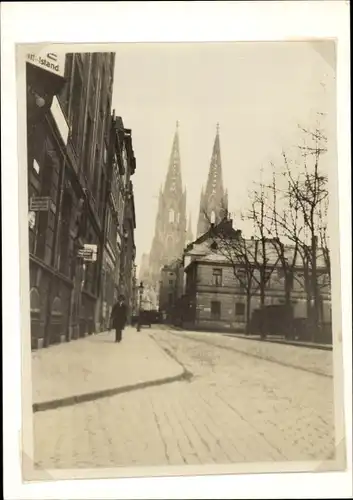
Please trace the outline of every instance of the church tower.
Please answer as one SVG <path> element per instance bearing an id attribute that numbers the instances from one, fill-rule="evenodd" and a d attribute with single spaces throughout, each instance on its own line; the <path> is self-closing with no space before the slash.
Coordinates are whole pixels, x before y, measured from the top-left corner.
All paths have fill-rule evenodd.
<path id="1" fill-rule="evenodd" d="M 226 215 L 228 210 L 228 195 L 223 186 L 222 170 L 220 146 L 219 126 L 217 123 L 217 128 L 209 170 L 206 188 L 202 188 L 200 203 L 200 209 L 197 230 L 197 238 L 203 234 L 209 229 L 210 223 L 218 224 Z"/>
<path id="2" fill-rule="evenodd" d="M 181 256 L 185 247 L 186 231 L 186 191 L 182 185 L 179 141 L 178 122 L 177 122 L 167 174 L 163 190 L 161 188 L 159 194 L 159 201 L 156 219 L 155 233 L 152 244 L 149 260 L 149 264 L 152 282 L 157 284 L 160 278 L 160 271 L 163 266 L 170 263 Z"/>

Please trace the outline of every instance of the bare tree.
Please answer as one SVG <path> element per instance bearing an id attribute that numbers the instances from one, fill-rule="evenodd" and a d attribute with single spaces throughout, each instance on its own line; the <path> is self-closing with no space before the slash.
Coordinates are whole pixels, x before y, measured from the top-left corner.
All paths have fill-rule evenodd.
<path id="1" fill-rule="evenodd" d="M 323 174 L 320 168 L 320 163 L 321 157 L 326 151 L 326 145 L 327 139 L 321 129 L 317 127 L 312 131 L 307 129 L 301 128 L 305 138 L 304 145 L 300 147 L 303 164 L 303 172 L 296 182 L 290 169 L 286 169 L 293 195 L 299 205 L 302 218 L 308 233 L 308 240 L 305 244 L 309 250 L 307 255 L 310 266 L 310 272 L 309 276 L 311 293 L 312 306 L 310 312 L 310 316 L 312 332 L 312 340 L 316 341 L 318 333 L 320 320 L 321 298 L 318 283 L 318 271 L 317 267 L 318 259 L 318 236 L 320 225 L 321 208 L 326 199 L 328 199 L 327 176 Z"/>
<path id="2" fill-rule="evenodd" d="M 254 240 L 257 241 L 260 248 L 260 252 L 255 252 L 253 256 L 253 264 L 257 271 L 255 277 L 257 284 L 257 290 L 260 294 L 260 334 L 262 338 L 266 337 L 264 321 L 264 313 L 266 301 L 266 293 L 270 279 L 274 270 L 278 264 L 279 258 L 278 252 L 273 252 L 274 246 L 277 242 L 273 239 L 272 226 L 269 215 L 270 206 L 269 205 L 269 196 L 268 187 L 262 181 L 263 171 L 261 171 L 261 180 L 257 189 L 250 193 L 251 207 L 245 217 L 253 223 L 254 229 Z"/>
<path id="3" fill-rule="evenodd" d="M 330 259 L 327 234 L 327 213 L 328 199 L 327 176 L 323 174 L 320 163 L 321 157 L 326 151 L 326 144 L 327 138 L 319 127 L 312 130 L 299 127 L 304 139 L 304 144 L 299 146 L 300 156 L 298 164 L 290 160 L 286 152 L 282 151 L 283 165 L 282 176 L 285 180 L 284 190 L 279 189 L 276 183 L 276 175 L 273 173 L 272 190 L 272 207 L 270 218 L 278 243 L 281 237 L 290 241 L 294 248 L 291 263 L 286 256 L 286 250 L 280 242 L 276 247 L 279 251 L 280 260 L 286 277 L 286 303 L 290 304 L 290 293 L 294 280 L 300 281 L 301 277 L 294 269 L 299 267 L 303 269 L 304 287 L 307 298 L 307 312 L 311 322 L 312 339 L 316 341 L 321 315 L 321 299 L 318 266 L 318 245 L 321 245 L 328 272 L 330 268 Z M 282 197 L 280 207 L 278 203 L 278 196 Z"/>

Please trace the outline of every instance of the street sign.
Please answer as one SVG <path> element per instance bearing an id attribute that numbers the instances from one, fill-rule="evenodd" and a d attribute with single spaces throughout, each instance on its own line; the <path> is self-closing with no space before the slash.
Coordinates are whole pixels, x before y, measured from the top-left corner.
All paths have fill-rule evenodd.
<path id="1" fill-rule="evenodd" d="M 32 197 L 30 200 L 30 211 L 36 212 L 37 211 L 47 211 L 49 210 L 51 205 L 51 201 L 50 197 Z"/>
<path id="2" fill-rule="evenodd" d="M 56 47 L 50 46 L 46 46 L 38 51 L 38 49 L 33 47 L 35 49 L 26 54 L 26 61 L 35 66 L 39 67 L 44 70 L 59 76 L 63 77 L 65 68 L 65 52 L 56 52 Z M 49 50 L 52 49 L 52 52 Z"/>
<path id="3" fill-rule="evenodd" d="M 84 246 L 78 250 L 78 257 L 83 258 L 84 261 L 89 262 L 95 262 L 97 259 L 97 245 L 89 244 L 84 244 Z"/>

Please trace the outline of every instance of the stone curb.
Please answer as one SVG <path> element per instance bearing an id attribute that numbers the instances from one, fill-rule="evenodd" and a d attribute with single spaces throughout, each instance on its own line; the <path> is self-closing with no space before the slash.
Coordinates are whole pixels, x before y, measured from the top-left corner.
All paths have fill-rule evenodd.
<path id="1" fill-rule="evenodd" d="M 308 344 L 294 341 L 290 341 L 282 340 L 284 341 L 273 339 L 265 339 L 265 342 L 270 342 L 285 345 L 289 345 L 308 348 L 316 349 L 321 350 L 331 351 L 333 350 L 333 346 L 328 344 L 329 345 L 319 344 Z"/>
<path id="2" fill-rule="evenodd" d="M 179 381 L 189 381 L 193 375 L 184 369 L 181 374 L 176 376 L 163 378 L 115 388 L 107 389 L 90 393 L 86 393 L 53 400 L 37 403 L 33 403 L 32 407 L 34 413 L 37 412 L 61 408 L 75 405 L 80 403 L 89 402 L 99 399 L 114 396 L 119 394 L 162 385 Z"/>
<path id="3" fill-rule="evenodd" d="M 284 345 L 290 345 L 300 347 L 315 349 L 322 350 L 331 351 L 333 350 L 333 346 L 329 344 L 328 345 L 320 344 L 313 344 L 282 339 L 268 338 L 262 339 L 257 337 L 235 334 L 225 334 L 226 336 L 238 338 L 246 340 L 261 342 L 266 342 L 279 344 Z"/>
<path id="4" fill-rule="evenodd" d="M 292 341 L 279 338 L 277 339 L 267 338 L 263 340 L 260 338 L 252 336 L 248 336 L 235 333 L 227 333 L 220 331 L 219 334 L 228 336 L 229 337 L 234 337 L 249 340 L 255 341 L 270 342 L 285 345 L 289 345 L 309 348 L 321 350 L 332 351 L 334 346 L 330 344 L 324 345 L 326 344 L 320 344 L 300 342 Z M 170 325 L 169 329 L 173 329 L 177 331 L 183 331 L 183 329 L 176 326 Z M 195 330 L 196 332 L 199 330 Z"/>

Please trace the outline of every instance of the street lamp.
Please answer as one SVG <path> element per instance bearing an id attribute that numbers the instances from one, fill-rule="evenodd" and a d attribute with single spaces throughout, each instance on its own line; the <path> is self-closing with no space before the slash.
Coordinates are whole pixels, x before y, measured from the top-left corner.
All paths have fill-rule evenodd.
<path id="1" fill-rule="evenodd" d="M 139 310 L 137 327 L 137 331 L 140 331 L 141 322 L 142 302 L 142 298 L 144 287 L 142 280 L 138 288 L 139 296 Z"/>

